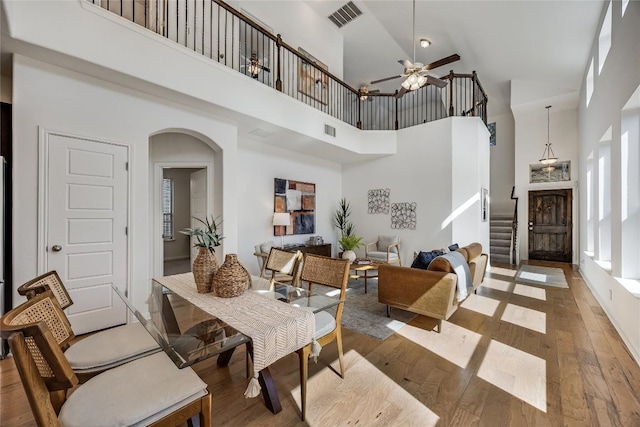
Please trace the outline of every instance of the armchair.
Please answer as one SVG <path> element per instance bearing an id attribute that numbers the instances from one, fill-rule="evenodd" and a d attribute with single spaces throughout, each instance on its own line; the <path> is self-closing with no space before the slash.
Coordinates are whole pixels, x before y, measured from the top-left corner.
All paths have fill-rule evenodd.
<path id="1" fill-rule="evenodd" d="M 398 236 L 378 236 L 377 240 L 371 243 L 365 245 L 365 258 L 367 258 L 378 263 L 395 264 L 402 266 L 400 252 L 400 241 Z"/>

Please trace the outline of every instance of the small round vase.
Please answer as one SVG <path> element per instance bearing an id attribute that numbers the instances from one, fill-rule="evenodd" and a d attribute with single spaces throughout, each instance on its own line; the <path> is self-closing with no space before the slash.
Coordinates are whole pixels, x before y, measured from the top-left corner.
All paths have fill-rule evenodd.
<path id="1" fill-rule="evenodd" d="M 192 269 L 197 290 L 200 293 L 212 292 L 212 279 L 214 275 L 219 268 L 218 262 L 215 256 L 205 247 L 200 247 L 198 253 L 193 262 Z"/>
<path id="2" fill-rule="evenodd" d="M 251 282 L 250 275 L 243 265 L 238 260 L 236 254 L 227 254 L 224 262 L 215 274 L 212 281 L 213 285 L 213 289 L 218 297 L 229 298 L 241 295 Z"/>
<path id="3" fill-rule="evenodd" d="M 356 255 L 354 251 L 349 250 L 342 252 L 342 259 L 347 259 L 352 263 L 355 261 L 356 257 Z"/>

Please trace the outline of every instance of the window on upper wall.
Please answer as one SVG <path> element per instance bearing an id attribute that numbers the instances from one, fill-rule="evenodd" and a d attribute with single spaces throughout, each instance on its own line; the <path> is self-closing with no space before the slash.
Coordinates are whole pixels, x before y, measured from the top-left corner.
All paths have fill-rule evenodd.
<path id="1" fill-rule="evenodd" d="M 624 16 L 625 13 L 628 5 L 629 5 L 629 0 L 622 0 L 621 5 L 621 16 Z"/>
<path id="2" fill-rule="evenodd" d="M 592 96 L 594 91 L 594 59 L 592 58 L 589 66 L 588 73 L 586 79 L 586 92 L 585 90 L 586 98 L 586 106 L 588 107 Z"/>
<path id="3" fill-rule="evenodd" d="M 598 222 L 598 248 L 597 259 L 602 262 L 610 263 L 611 259 L 612 229 L 611 206 L 611 147 L 612 129 L 610 126 L 600 140 L 598 147 Z"/>
<path id="4" fill-rule="evenodd" d="M 594 155 L 592 151 L 587 158 L 587 175 L 586 179 L 587 183 L 587 210 L 586 214 L 587 222 L 587 251 L 592 256 L 594 252 L 594 246 L 595 248 L 594 240 L 596 225 L 595 227 L 594 214 L 594 166 L 593 161 Z"/>
<path id="5" fill-rule="evenodd" d="M 608 54 L 611 46 L 612 20 L 612 2 L 609 2 L 606 14 L 601 27 L 600 32 L 598 44 L 598 53 L 599 73 L 601 73 Z"/>
<path id="6" fill-rule="evenodd" d="M 174 240 L 174 184 L 173 179 L 167 178 L 163 178 L 162 183 L 162 202 L 163 224 L 163 239 L 166 241 Z"/>
<path id="7" fill-rule="evenodd" d="M 620 171 L 621 185 L 621 233 L 622 253 L 621 274 L 622 278 L 640 279 L 640 85 L 623 108 L 621 112 L 621 135 L 620 139 L 621 159 Z"/>

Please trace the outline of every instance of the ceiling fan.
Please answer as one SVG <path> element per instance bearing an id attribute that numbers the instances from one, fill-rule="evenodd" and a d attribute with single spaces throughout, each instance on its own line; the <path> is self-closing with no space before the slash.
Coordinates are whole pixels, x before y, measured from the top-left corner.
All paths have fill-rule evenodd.
<path id="1" fill-rule="evenodd" d="M 404 66 L 404 71 L 402 74 L 377 80 L 372 81 L 371 84 L 375 84 L 386 81 L 402 77 L 407 78 L 402 82 L 400 91 L 396 95 L 396 97 L 401 97 L 407 92 L 418 89 L 423 86 L 431 84 L 437 87 L 442 88 L 446 86 L 448 82 L 428 74 L 429 71 L 441 66 L 454 62 L 461 58 L 457 53 L 425 65 L 415 61 L 415 0 L 413 0 L 413 34 L 412 38 L 413 48 L 413 62 L 409 60 L 399 60 L 398 62 Z"/>
<path id="2" fill-rule="evenodd" d="M 263 62 L 268 62 L 268 57 L 263 58 L 262 60 L 258 58 L 257 54 L 252 53 L 250 59 L 241 54 L 242 58 L 245 60 L 245 64 L 241 65 L 241 70 L 246 73 L 250 75 L 253 79 L 258 79 L 259 74 L 261 71 L 270 72 L 270 69 L 263 64 Z"/>
<path id="3" fill-rule="evenodd" d="M 367 100 L 371 102 L 375 99 L 374 98 L 369 96 L 371 94 L 379 93 L 381 91 L 377 89 L 375 90 L 369 90 L 367 85 L 361 85 L 358 92 L 360 101 L 364 101 Z"/>

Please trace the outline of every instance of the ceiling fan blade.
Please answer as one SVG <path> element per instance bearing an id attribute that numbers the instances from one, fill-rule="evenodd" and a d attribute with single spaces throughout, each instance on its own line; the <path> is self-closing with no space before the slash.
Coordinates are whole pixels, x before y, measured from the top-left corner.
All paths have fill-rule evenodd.
<path id="1" fill-rule="evenodd" d="M 375 89 L 375 90 L 368 91 L 369 94 L 379 93 L 380 91 L 379 89 Z"/>
<path id="2" fill-rule="evenodd" d="M 401 98 L 404 94 L 408 92 L 408 90 L 403 87 L 402 87 L 399 92 L 394 96 L 397 98 Z"/>
<path id="3" fill-rule="evenodd" d="M 403 76 L 401 75 L 396 75 L 398 76 L 389 77 L 373 81 L 370 82 L 370 84 L 375 84 L 386 81 L 394 79 L 401 77 Z"/>
<path id="4" fill-rule="evenodd" d="M 460 56 L 457 54 L 453 54 L 453 55 L 446 57 L 434 62 L 425 65 L 422 69 L 425 70 L 431 70 L 448 64 L 459 60 Z"/>
<path id="5" fill-rule="evenodd" d="M 435 86 L 439 88 L 443 88 L 447 86 L 448 82 L 444 80 L 428 75 L 426 76 L 427 80 L 426 84 L 430 84 Z"/>
<path id="6" fill-rule="evenodd" d="M 410 62 L 412 61 L 406 60 L 399 60 L 397 61 L 407 69 L 413 68 L 413 63 Z"/>

